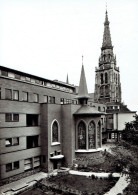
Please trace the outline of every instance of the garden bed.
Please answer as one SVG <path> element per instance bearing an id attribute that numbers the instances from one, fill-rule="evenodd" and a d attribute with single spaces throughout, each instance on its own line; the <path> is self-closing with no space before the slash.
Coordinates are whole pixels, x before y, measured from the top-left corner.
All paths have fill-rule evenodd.
<path id="1" fill-rule="evenodd" d="M 86 195 L 90 194 L 92 195 L 97 194 L 101 195 L 105 193 L 114 186 L 118 179 L 119 178 L 114 178 L 110 176 L 109 178 L 98 178 L 94 176 L 89 177 L 83 176 L 72 175 L 68 174 L 69 175 L 58 176 L 47 179 L 44 179 L 41 183 L 40 181 L 39 187 L 44 191 L 42 192 L 52 191 L 56 193 L 57 194 L 86 194 Z"/>

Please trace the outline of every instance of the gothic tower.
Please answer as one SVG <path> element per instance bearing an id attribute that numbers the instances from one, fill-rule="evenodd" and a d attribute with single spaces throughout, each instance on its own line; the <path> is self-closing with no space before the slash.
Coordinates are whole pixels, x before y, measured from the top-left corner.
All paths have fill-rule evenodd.
<path id="1" fill-rule="evenodd" d="M 109 25 L 108 16 L 107 10 L 106 9 L 105 17 L 104 28 L 103 41 L 101 49 L 101 54 L 99 58 L 99 64 L 98 69 L 96 66 L 95 85 L 95 89 L 94 98 L 96 102 L 104 103 L 111 102 L 121 102 L 121 89 L 120 76 L 119 67 L 116 66 L 116 57 L 113 52 L 113 48 L 111 38 Z"/>

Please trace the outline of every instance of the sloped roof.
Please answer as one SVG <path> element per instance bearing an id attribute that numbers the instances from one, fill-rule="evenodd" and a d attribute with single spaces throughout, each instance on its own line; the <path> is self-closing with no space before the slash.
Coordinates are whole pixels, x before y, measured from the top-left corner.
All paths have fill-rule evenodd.
<path id="1" fill-rule="evenodd" d="M 82 107 L 77 110 L 74 114 L 75 115 L 97 115 L 106 114 L 98 111 L 93 107 L 91 107 L 87 105 L 83 105 Z"/>

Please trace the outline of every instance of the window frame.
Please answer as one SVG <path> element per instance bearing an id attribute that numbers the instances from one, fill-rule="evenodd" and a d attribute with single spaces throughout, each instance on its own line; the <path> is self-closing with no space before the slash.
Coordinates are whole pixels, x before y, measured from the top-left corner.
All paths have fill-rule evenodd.
<path id="1" fill-rule="evenodd" d="M 32 102 L 37 103 L 39 102 L 39 94 L 35 93 L 34 94 L 34 101 Z"/>
<path id="2" fill-rule="evenodd" d="M 15 137 L 11 138 L 6 138 L 5 141 L 5 147 L 8 147 L 15 146 L 19 145 L 19 137 Z M 17 139 L 17 143 L 15 144 L 13 140 L 16 138 Z M 6 145 L 6 141 L 9 141 L 11 143 L 8 145 Z"/>
<path id="3" fill-rule="evenodd" d="M 18 101 L 19 101 L 19 90 L 13 90 L 13 100 Z M 17 91 L 17 98 L 15 98 L 16 94 Z"/>
<path id="4" fill-rule="evenodd" d="M 12 89 L 5 88 L 5 99 L 8 100 L 12 100 L 12 93 Z M 10 93 L 10 95 L 11 97 L 6 97 L 9 96 L 9 95 L 8 93 L 7 95 L 8 90 Z M 7 92 L 6 92 L 6 91 L 7 91 Z"/>
<path id="5" fill-rule="evenodd" d="M 55 119 L 54 119 L 51 124 L 51 144 L 52 146 L 57 145 L 61 144 L 60 143 L 60 127 L 59 122 Z M 58 126 L 58 141 L 57 142 L 53 142 L 53 126 L 54 122 L 56 122 Z"/>
<path id="6" fill-rule="evenodd" d="M 22 91 L 22 101 L 24 102 L 28 102 L 28 92 Z M 27 98 L 24 98 L 24 95 L 25 93 Z"/>

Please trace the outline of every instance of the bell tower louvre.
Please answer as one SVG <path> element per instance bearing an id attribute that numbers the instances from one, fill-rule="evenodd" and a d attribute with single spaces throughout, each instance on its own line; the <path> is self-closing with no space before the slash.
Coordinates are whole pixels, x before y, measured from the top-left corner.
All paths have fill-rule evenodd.
<path id="1" fill-rule="evenodd" d="M 116 57 L 113 52 L 113 48 L 111 38 L 109 24 L 107 9 L 105 15 L 104 30 L 103 37 L 103 41 L 101 49 L 101 54 L 99 58 L 99 65 L 100 66 L 96 67 L 95 73 L 96 71 L 95 80 L 95 89 L 94 98 L 95 102 L 104 103 L 112 102 L 117 102 L 121 103 L 121 91 L 120 74 L 119 67 L 116 66 Z"/>

